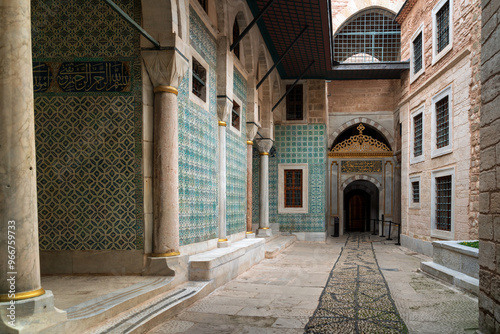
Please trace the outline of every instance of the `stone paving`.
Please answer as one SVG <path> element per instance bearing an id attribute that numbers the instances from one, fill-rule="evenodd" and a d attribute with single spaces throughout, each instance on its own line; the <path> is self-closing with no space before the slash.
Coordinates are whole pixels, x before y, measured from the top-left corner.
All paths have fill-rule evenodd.
<path id="1" fill-rule="evenodd" d="M 233 334 L 254 333 L 304 333 L 304 329 L 318 307 L 320 297 L 334 268 L 348 236 L 339 238 L 328 238 L 327 243 L 297 242 L 275 258 L 264 260 L 233 280 L 197 302 L 190 307 L 151 330 L 149 334 L 172 333 L 229 333 Z M 478 326 L 478 312 L 477 299 L 417 272 L 420 261 L 430 261 L 427 257 L 411 252 L 379 237 L 365 234 L 362 240 L 373 242 L 363 242 L 367 257 L 360 254 L 350 257 L 349 262 L 360 258 L 372 264 L 374 256 L 386 281 L 399 314 L 406 325 L 409 333 L 435 334 L 440 333 L 474 333 Z M 384 333 L 384 330 L 377 330 L 372 327 L 361 330 L 358 325 L 358 333 Z M 321 333 L 357 333 L 352 329 L 325 331 Z M 387 295 L 387 288 L 380 283 L 379 287 L 384 287 L 384 294 L 385 305 L 393 305 Z M 360 264 L 360 272 L 368 271 L 368 267 L 373 268 L 373 264 L 365 268 Z M 397 313 L 393 310 L 388 313 L 394 318 Z M 372 297 L 368 294 L 360 299 Z"/>
<path id="2" fill-rule="evenodd" d="M 406 326 L 401 319 L 390 294 L 389 289 L 376 260 L 369 233 L 350 235 L 339 259 L 332 271 L 325 288 L 320 298 L 319 305 L 305 329 L 305 333 L 310 334 L 333 333 L 408 333 Z"/>

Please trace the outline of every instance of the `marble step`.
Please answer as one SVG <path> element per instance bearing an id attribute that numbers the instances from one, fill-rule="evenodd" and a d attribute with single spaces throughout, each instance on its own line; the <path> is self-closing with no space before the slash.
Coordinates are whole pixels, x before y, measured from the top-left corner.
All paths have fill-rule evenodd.
<path id="1" fill-rule="evenodd" d="M 437 263 L 433 262 L 421 262 L 420 269 L 423 272 L 427 274 L 442 280 L 461 289 L 478 296 L 479 290 L 479 280 L 458 271 L 449 268 Z"/>
<path id="2" fill-rule="evenodd" d="M 175 289 L 160 295 L 130 309 L 107 321 L 102 323 L 86 332 L 86 334 L 92 334 L 145 333 L 175 314 L 186 308 L 199 299 L 206 296 L 213 291 L 213 285 L 211 281 L 203 282 L 194 282 L 190 281 L 181 285 Z"/>
<path id="3" fill-rule="evenodd" d="M 265 252 L 264 247 L 266 242 L 261 238 L 248 238 L 230 244 L 230 247 L 218 248 L 206 252 L 193 255 L 189 257 L 189 281 L 205 281 L 214 280 L 216 288 L 228 282 L 247 270 L 257 263 L 264 259 Z"/>
<path id="4" fill-rule="evenodd" d="M 273 240 L 269 241 L 271 242 L 266 242 L 265 249 L 265 257 L 269 259 L 276 257 L 278 255 L 291 245 L 297 240 L 296 236 L 292 235 L 293 236 L 279 236 Z"/>
<path id="5" fill-rule="evenodd" d="M 81 333 L 82 329 L 86 329 L 114 317 L 131 308 L 131 305 L 137 305 L 145 302 L 156 296 L 168 292 L 178 283 L 174 282 L 174 277 L 151 277 L 128 287 L 114 291 L 108 294 L 80 303 L 65 310 L 67 313 L 67 320 L 46 329 L 40 333 Z"/>

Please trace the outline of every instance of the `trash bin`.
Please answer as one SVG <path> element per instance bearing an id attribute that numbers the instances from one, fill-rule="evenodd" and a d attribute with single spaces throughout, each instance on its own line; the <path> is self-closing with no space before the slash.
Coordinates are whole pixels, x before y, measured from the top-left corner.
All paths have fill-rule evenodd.
<path id="1" fill-rule="evenodd" d="M 333 237 L 339 237 L 339 217 L 334 217 L 334 233 Z"/>

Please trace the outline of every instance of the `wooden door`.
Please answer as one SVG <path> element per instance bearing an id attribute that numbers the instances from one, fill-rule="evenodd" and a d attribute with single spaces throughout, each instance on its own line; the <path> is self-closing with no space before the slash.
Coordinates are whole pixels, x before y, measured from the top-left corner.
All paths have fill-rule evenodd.
<path id="1" fill-rule="evenodd" d="M 365 208 L 366 202 L 364 197 L 360 195 L 355 195 L 350 198 L 349 204 L 349 230 L 362 230 L 365 222 Z"/>

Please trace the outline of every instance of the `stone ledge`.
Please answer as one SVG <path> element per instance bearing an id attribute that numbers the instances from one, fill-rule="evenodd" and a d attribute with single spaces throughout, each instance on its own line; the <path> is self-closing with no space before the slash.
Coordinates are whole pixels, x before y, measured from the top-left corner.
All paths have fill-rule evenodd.
<path id="1" fill-rule="evenodd" d="M 478 249 L 458 244 L 463 241 L 461 241 L 435 241 L 432 243 L 433 247 L 433 261 L 437 264 L 442 265 L 446 267 L 477 279 L 479 278 Z"/>
<path id="2" fill-rule="evenodd" d="M 442 280 L 459 288 L 475 295 L 478 296 L 479 292 L 479 280 L 462 273 L 433 262 L 422 262 L 420 267 L 421 271 Z"/>
<path id="3" fill-rule="evenodd" d="M 256 238 L 254 239 L 244 239 L 234 243 L 226 248 L 220 248 L 211 250 L 207 252 L 194 255 L 189 258 L 189 279 L 193 281 L 203 281 L 214 280 L 216 288 L 228 282 L 247 270 L 255 264 L 264 259 L 265 249 L 265 240 Z"/>
<path id="4" fill-rule="evenodd" d="M 291 245 L 297 240 L 296 236 L 281 236 L 265 244 L 265 258 L 266 258 L 270 259 L 275 257 Z"/>
<path id="5" fill-rule="evenodd" d="M 467 242 L 476 241 L 474 240 L 459 240 L 457 241 L 435 241 L 433 242 L 433 246 L 441 247 L 447 249 L 452 250 L 458 253 L 473 257 L 478 258 L 479 254 L 479 250 L 476 248 L 462 245 L 458 244 L 462 242 Z"/>
<path id="6" fill-rule="evenodd" d="M 322 242 L 326 242 L 327 236 L 327 231 L 323 232 L 291 232 L 291 234 L 296 236 L 298 241 L 309 241 Z"/>

